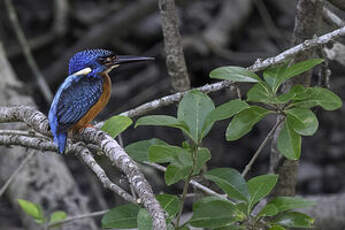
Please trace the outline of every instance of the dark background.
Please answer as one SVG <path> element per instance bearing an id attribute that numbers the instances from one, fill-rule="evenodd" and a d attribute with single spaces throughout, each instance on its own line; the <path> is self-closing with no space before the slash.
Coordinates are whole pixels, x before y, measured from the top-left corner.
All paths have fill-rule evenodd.
<path id="1" fill-rule="evenodd" d="M 135 14 L 139 17 L 128 21 L 119 28 L 106 27 L 108 22 L 114 20 L 114 16 L 125 13 L 128 7 L 135 7 L 140 1 L 80 0 L 70 0 L 66 14 L 61 23 L 57 23 L 56 7 L 53 1 L 39 0 L 32 1 L 22 0 L 14 0 L 13 3 L 17 11 L 23 30 L 32 47 L 33 54 L 53 93 L 67 75 L 68 61 L 64 56 L 84 48 L 103 48 L 110 49 L 119 54 L 143 55 L 156 57 L 156 62 L 122 66 L 111 73 L 113 84 L 112 100 L 96 120 L 100 121 L 156 98 L 173 93 L 165 64 L 162 33 L 157 5 L 148 0 L 142 9 Z M 197 87 L 214 82 L 207 76 L 213 68 L 225 65 L 238 65 L 246 67 L 254 63 L 256 59 L 273 56 L 290 47 L 293 30 L 296 4 L 296 0 L 266 0 L 259 3 L 253 1 L 246 6 L 244 10 L 236 10 L 236 4 L 242 1 L 234 1 L 234 7 L 230 8 L 226 19 L 219 21 L 226 1 L 218 0 L 181 1 L 177 2 L 186 61 L 191 80 L 192 87 Z M 334 112 L 329 112 L 319 109 L 315 110 L 320 122 L 319 130 L 313 137 L 303 137 L 302 154 L 298 176 L 297 194 L 315 194 L 338 193 L 344 190 L 345 156 L 344 107 Z M 204 145 L 209 148 L 212 154 L 212 159 L 208 164 L 208 168 L 221 167 L 232 167 L 242 171 L 274 123 L 274 117 L 268 117 L 254 127 L 251 133 L 235 142 L 226 142 L 224 135 L 229 121 L 218 122 L 205 140 Z M 32 95 L 42 112 L 47 113 L 50 104 L 45 101 L 35 83 L 35 79 L 23 56 L 2 1 L 0 1 L 0 39 L 6 50 L 9 59 L 19 79 L 26 83 L 25 94 Z M 164 140 L 171 144 L 180 144 L 183 140 L 182 134 L 170 128 L 131 127 L 122 135 L 125 145 L 140 140 L 156 137 Z M 80 167 L 81 163 L 72 156 L 65 156 L 66 160 L 84 193 L 93 197 L 87 177 L 92 176 L 86 167 Z M 345 84 L 343 66 L 336 62 L 329 62 L 332 71 L 330 86 L 341 98 L 345 97 L 343 88 Z M 150 175 L 149 179 L 156 192 L 163 190 L 176 193 L 181 190 L 181 185 L 166 187 L 162 180 L 162 174 L 146 169 Z M 250 172 L 250 176 L 267 173 L 269 166 L 269 155 L 270 147 L 267 145 Z M 228 89 L 210 95 L 217 105 L 236 97 L 236 93 Z M 153 112 L 156 114 L 176 115 L 176 104 Z M 335 29 L 324 23 L 322 33 Z M 250 86 L 243 83 L 240 87 L 243 95 Z M 112 195 L 105 190 L 104 194 L 109 201 L 113 200 Z M 96 34 L 98 28 L 103 28 L 107 33 Z M 88 36 L 95 36 L 95 41 L 87 43 Z M 318 76 L 314 73 L 312 83 L 316 85 Z M 122 178 L 118 173 L 111 171 L 112 176 Z M 221 25 L 227 29 L 217 29 Z M 93 204 L 97 211 L 98 203 Z M 125 180 L 119 180 L 125 184 Z"/>

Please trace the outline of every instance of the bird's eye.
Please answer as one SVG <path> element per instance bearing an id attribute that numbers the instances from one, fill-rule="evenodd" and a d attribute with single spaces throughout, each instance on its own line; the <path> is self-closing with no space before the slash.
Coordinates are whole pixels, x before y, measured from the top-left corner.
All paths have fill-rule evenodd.
<path id="1" fill-rule="evenodd" d="M 113 56 L 103 57 L 98 58 L 99 63 L 103 65 L 113 65 L 116 60 L 116 56 L 115 55 L 111 55 Z"/>

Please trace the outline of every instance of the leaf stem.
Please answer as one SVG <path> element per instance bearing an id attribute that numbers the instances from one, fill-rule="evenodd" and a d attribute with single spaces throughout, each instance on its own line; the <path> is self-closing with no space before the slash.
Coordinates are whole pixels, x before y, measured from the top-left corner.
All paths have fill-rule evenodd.
<path id="1" fill-rule="evenodd" d="M 245 167 L 244 172 L 243 170 L 242 175 L 244 178 L 249 171 L 257 158 L 261 152 L 264 147 L 267 143 L 272 137 L 274 133 L 281 123 L 284 121 L 285 117 L 278 119 L 275 124 L 267 135 L 264 140 L 260 145 L 250 161 Z"/>
<path id="2" fill-rule="evenodd" d="M 182 195 L 181 202 L 181 206 L 177 217 L 176 224 L 176 230 L 178 230 L 180 227 L 180 220 L 183 210 L 185 201 L 188 191 L 189 185 L 193 175 L 195 168 L 197 160 L 196 160 L 198 148 L 198 145 L 194 143 L 192 153 L 193 165 L 191 171 L 188 176 L 185 182 Z"/>

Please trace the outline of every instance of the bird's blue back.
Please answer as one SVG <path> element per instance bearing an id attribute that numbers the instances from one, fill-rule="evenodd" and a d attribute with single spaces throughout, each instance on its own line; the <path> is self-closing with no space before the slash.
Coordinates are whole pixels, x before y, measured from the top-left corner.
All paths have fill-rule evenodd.
<path id="1" fill-rule="evenodd" d="M 70 76 L 68 76 L 59 88 L 52 103 L 48 116 L 49 123 L 54 137 L 54 142 L 58 145 L 60 154 L 64 151 L 66 143 L 67 135 L 68 130 L 80 120 L 90 109 L 95 104 L 96 104 L 103 92 L 103 83 L 104 79 L 99 74 L 106 69 L 97 62 L 97 57 L 112 55 L 111 51 L 100 49 L 96 49 L 94 50 L 88 50 L 77 53 L 70 59 L 69 66 L 69 70 Z M 72 75 L 76 72 L 87 67 L 91 68 L 92 72 L 86 75 Z"/>

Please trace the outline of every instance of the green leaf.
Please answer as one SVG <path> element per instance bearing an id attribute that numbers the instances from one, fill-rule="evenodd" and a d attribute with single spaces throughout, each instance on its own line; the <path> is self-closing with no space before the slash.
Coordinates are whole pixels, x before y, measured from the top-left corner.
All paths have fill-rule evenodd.
<path id="1" fill-rule="evenodd" d="M 171 163 L 167 168 L 165 173 L 164 176 L 165 181 L 168 186 L 178 182 L 179 181 L 183 179 L 186 179 L 190 173 L 192 169 L 192 165 L 186 165 L 174 163 Z"/>
<path id="2" fill-rule="evenodd" d="M 284 125 L 279 134 L 277 146 L 279 151 L 288 159 L 293 160 L 297 160 L 300 158 L 301 150 L 301 136 L 293 130 L 294 129 L 290 126 L 289 122 L 284 122 Z"/>
<path id="3" fill-rule="evenodd" d="M 311 206 L 316 205 L 316 203 L 315 201 L 307 200 L 302 198 L 296 197 L 287 197 L 281 196 L 283 197 L 277 197 L 270 201 L 267 205 L 273 205 L 277 208 L 279 212 L 283 212 L 292 209 L 301 208 L 305 208 Z"/>
<path id="4" fill-rule="evenodd" d="M 139 211 L 139 207 L 133 204 L 129 204 L 125 205 L 117 206 L 106 213 L 103 217 L 101 221 L 102 224 L 102 228 L 136 228 L 137 226 L 137 216 Z"/>
<path id="5" fill-rule="evenodd" d="M 285 230 L 285 228 L 280 225 L 274 225 L 270 228 L 268 229 L 270 230 Z"/>
<path id="6" fill-rule="evenodd" d="M 193 208 L 193 215 L 191 221 L 190 219 L 190 224 L 195 227 L 214 228 L 226 226 L 238 220 L 236 207 L 233 204 L 226 200 L 214 197 L 206 197 L 194 203 Z"/>
<path id="7" fill-rule="evenodd" d="M 283 82 L 291 78 L 307 71 L 311 69 L 317 65 L 323 62 L 325 60 L 318 58 L 314 58 L 316 59 L 310 59 L 305 61 L 299 62 L 288 67 L 285 71 L 283 75 L 282 80 Z"/>
<path id="8" fill-rule="evenodd" d="M 134 160 L 142 162 L 145 161 L 149 161 L 149 149 L 151 145 L 169 145 L 164 141 L 163 140 L 156 138 L 154 138 L 152 139 L 140 141 L 130 144 L 125 147 L 125 150 Z"/>
<path id="9" fill-rule="evenodd" d="M 241 227 L 241 225 L 233 224 L 229 224 L 229 225 L 222 227 L 213 229 L 216 230 L 247 230 L 247 227 L 242 225 Z"/>
<path id="10" fill-rule="evenodd" d="M 179 199 L 177 196 L 168 194 L 159 194 L 161 195 L 157 195 L 156 198 L 160 204 L 163 209 L 168 213 L 168 217 L 169 219 L 174 218 L 177 214 L 180 208 L 180 204 L 181 204 Z"/>
<path id="11" fill-rule="evenodd" d="M 165 144 L 163 145 L 151 145 L 149 149 L 149 160 L 152 162 L 162 163 L 166 163 L 170 162 L 171 163 L 175 162 L 185 164 L 192 165 L 192 161 L 191 154 L 186 150 L 180 147 L 172 145 Z"/>
<path id="12" fill-rule="evenodd" d="M 67 217 L 67 213 L 63 211 L 56 211 L 51 214 L 49 224 L 55 223 L 66 219 Z"/>
<path id="13" fill-rule="evenodd" d="M 179 104 L 178 109 L 177 117 L 179 121 L 184 123 L 188 126 L 191 136 L 192 140 L 196 143 L 200 143 L 202 139 L 202 132 L 206 118 L 210 112 L 214 110 L 215 108 L 213 101 L 205 94 L 197 90 L 192 90 L 185 94 L 185 95 Z M 204 128 L 204 133 L 207 133 L 211 127 L 211 126 Z"/>
<path id="14" fill-rule="evenodd" d="M 291 106 L 293 106 L 305 108 L 311 108 L 315 106 L 320 106 L 324 109 L 328 111 L 332 111 L 342 107 L 342 101 L 336 94 L 329 90 L 324 88 L 318 87 L 311 87 L 313 88 L 308 88 L 305 93 L 309 96 L 303 100 L 292 103 Z"/>
<path id="15" fill-rule="evenodd" d="M 145 209 L 141 208 L 138 213 L 137 218 L 137 222 L 138 230 L 152 230 L 152 218 L 149 213 Z"/>
<path id="16" fill-rule="evenodd" d="M 29 215 L 34 218 L 34 220 L 38 223 L 44 223 L 44 218 L 42 210 L 39 204 L 36 204 L 32 202 L 22 199 L 17 199 L 17 201 L 23 210 L 27 215 Z"/>
<path id="17" fill-rule="evenodd" d="M 307 89 L 304 86 L 300 85 L 294 85 L 288 92 L 277 97 L 275 102 L 274 103 L 280 104 L 284 104 L 289 102 L 291 100 L 302 100 L 308 97 L 308 94 L 306 93 Z"/>
<path id="18" fill-rule="evenodd" d="M 312 227 L 313 223 L 314 223 L 314 219 L 302 213 L 296 212 L 289 212 L 287 213 L 283 213 L 283 214 L 278 216 L 273 222 L 273 223 L 277 224 L 290 228 L 308 228 Z"/>
<path id="19" fill-rule="evenodd" d="M 165 173 L 165 181 L 168 186 L 175 183 L 182 179 L 185 179 L 191 173 L 193 162 L 192 157 L 190 152 L 183 148 L 177 146 L 167 145 L 152 145 L 149 149 L 149 160 L 153 162 L 164 163 L 170 163 Z M 209 152 L 203 149 L 197 159 L 197 166 L 201 167 L 210 157 Z M 200 167 L 195 169 L 200 170 Z"/>
<path id="20" fill-rule="evenodd" d="M 239 172 L 237 170 L 230 168 L 217 168 L 207 172 L 205 175 L 205 178 L 214 182 L 231 198 L 246 201 L 248 201 L 250 196 L 249 195 L 248 188 L 246 182 Z"/>
<path id="21" fill-rule="evenodd" d="M 260 211 L 257 216 L 257 217 L 268 216 L 274 216 L 278 214 L 279 212 L 278 208 L 275 205 L 271 204 L 266 204 Z"/>
<path id="22" fill-rule="evenodd" d="M 257 76 L 254 72 L 250 71 L 245 68 L 236 66 L 227 66 L 223 67 L 220 67 L 215 69 L 210 72 L 210 78 L 220 79 L 229 80 L 235 82 L 250 82 L 248 83 L 258 82 L 262 81 L 259 76 Z"/>
<path id="23" fill-rule="evenodd" d="M 180 121 L 174 117 L 165 115 L 153 115 L 149 116 L 145 116 L 138 119 L 135 125 L 135 127 L 137 127 L 142 125 L 161 126 L 176 128 L 180 129 L 182 131 L 189 136 L 191 136 L 191 134 L 186 123 Z"/>
<path id="24" fill-rule="evenodd" d="M 131 119 L 129 117 L 125 116 L 113 116 L 105 122 L 101 129 L 103 131 L 107 133 L 114 138 L 118 135 L 124 131 L 133 123 Z"/>
<path id="25" fill-rule="evenodd" d="M 280 65 L 265 69 L 263 73 L 263 75 L 264 79 L 271 88 L 274 93 L 276 93 L 281 83 L 281 78 L 282 78 L 287 66 L 286 64 L 281 64 L 283 65 Z"/>
<path id="26" fill-rule="evenodd" d="M 211 159 L 211 155 L 208 149 L 206 148 L 199 148 L 197 153 L 195 169 L 193 173 L 193 175 L 196 175 L 200 173 L 200 171 L 203 167 L 207 161 Z"/>
<path id="27" fill-rule="evenodd" d="M 251 179 L 247 182 L 250 198 L 248 207 L 248 211 L 250 211 L 255 204 L 263 198 L 269 194 L 276 184 L 278 179 L 278 175 L 272 174 L 266 174 L 268 175 L 263 175 L 255 177 Z"/>
<path id="28" fill-rule="evenodd" d="M 263 75 L 265 80 L 271 87 L 273 92 L 276 93 L 278 90 L 280 85 L 289 79 L 302 73 L 307 71 L 317 65 L 324 61 L 322 60 L 324 59 L 310 59 L 305 61 L 294 64 L 288 67 L 286 65 L 282 65 L 275 67 L 270 68 L 264 71 Z"/>
<path id="29" fill-rule="evenodd" d="M 216 107 L 214 110 L 209 113 L 207 117 L 204 125 L 202 129 L 202 137 L 206 136 L 208 131 L 207 132 L 207 128 L 211 126 L 212 127 L 214 122 L 227 119 L 239 113 L 245 109 L 250 107 L 249 106 L 245 101 L 239 99 L 235 99 Z"/>
<path id="30" fill-rule="evenodd" d="M 226 133 L 226 140 L 228 141 L 232 141 L 237 140 L 249 132 L 250 132 L 254 125 L 267 115 L 271 113 L 272 112 L 268 110 L 258 106 L 252 106 L 242 111 L 236 115 L 234 117 L 227 128 Z"/>
<path id="31" fill-rule="evenodd" d="M 314 134 L 317 130 L 319 125 L 318 120 L 314 113 L 309 109 L 301 108 L 293 108 L 291 109 L 286 111 L 287 113 L 287 121 L 292 128 L 293 128 L 295 132 L 301 135 L 308 136 L 314 135 Z"/>
<path id="32" fill-rule="evenodd" d="M 274 96 L 270 90 L 262 84 L 255 84 L 247 93 L 247 100 L 253 102 L 259 102 L 269 104 L 271 104 L 273 97 Z"/>

